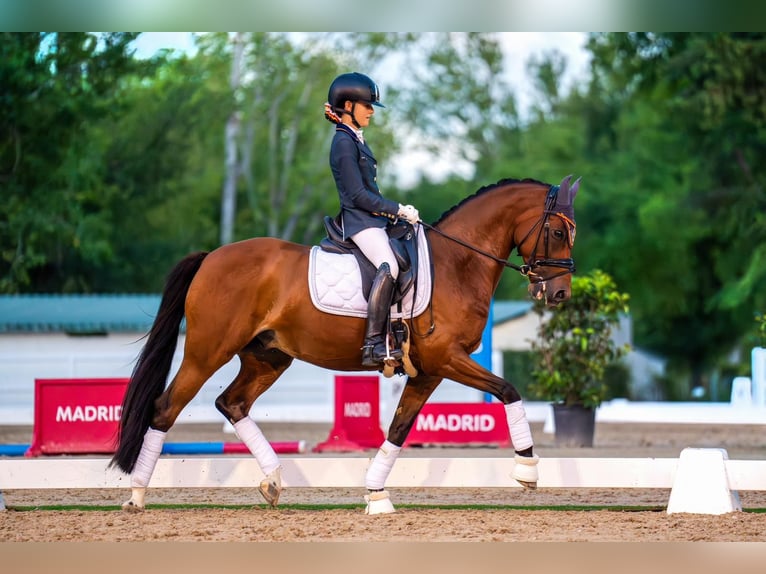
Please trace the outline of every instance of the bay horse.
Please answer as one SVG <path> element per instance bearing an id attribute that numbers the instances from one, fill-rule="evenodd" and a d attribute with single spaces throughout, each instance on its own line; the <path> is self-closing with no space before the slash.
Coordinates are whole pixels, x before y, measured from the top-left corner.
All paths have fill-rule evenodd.
<path id="1" fill-rule="evenodd" d="M 214 403 L 254 455 L 264 475 L 258 491 L 274 507 L 282 489 L 278 456 L 248 413 L 254 403 L 297 358 L 325 369 L 360 372 L 365 319 L 328 314 L 313 307 L 307 283 L 310 247 L 264 236 L 225 245 L 212 251 L 189 254 L 168 275 L 156 317 L 135 366 L 124 397 L 115 453 L 110 463 L 131 474 L 131 498 L 122 505 L 125 510 L 143 510 L 146 490 L 168 432 L 185 406 L 215 372 L 237 354 L 242 366 L 234 379 Z M 508 179 L 483 187 L 443 214 L 433 226 L 421 222 L 430 245 L 433 271 L 432 293 L 429 312 L 405 319 L 411 333 L 409 359 L 418 373 L 407 379 L 386 437 L 365 476 L 367 514 L 395 512 L 383 485 L 421 408 L 445 377 L 494 396 L 504 404 L 515 456 L 511 477 L 528 488 L 535 488 L 538 476 L 532 438 L 520 394 L 513 385 L 476 363 L 470 356 L 479 346 L 494 292 L 506 266 L 527 276 L 529 296 L 553 306 L 569 298 L 574 263 L 571 255 L 575 234 L 573 203 L 580 181 L 572 183 L 569 175 L 557 186 L 530 179 Z M 183 317 L 186 321 L 186 338 L 182 363 L 170 384 L 166 387 Z M 508 260 L 514 248 L 525 263 L 517 265 Z"/>

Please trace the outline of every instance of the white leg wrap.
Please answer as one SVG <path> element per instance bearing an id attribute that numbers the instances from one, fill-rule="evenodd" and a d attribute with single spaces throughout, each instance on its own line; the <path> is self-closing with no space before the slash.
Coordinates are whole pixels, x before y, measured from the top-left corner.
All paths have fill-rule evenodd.
<path id="1" fill-rule="evenodd" d="M 365 485 L 368 490 L 379 490 L 384 488 L 385 482 L 402 448 L 386 440 L 380 447 L 367 472 L 365 480 Z"/>
<path id="2" fill-rule="evenodd" d="M 149 428 L 144 437 L 142 447 L 131 475 L 131 487 L 146 488 L 149 484 L 150 479 L 161 453 L 166 436 L 165 432 Z"/>
<path id="3" fill-rule="evenodd" d="M 279 460 L 274 450 L 254 421 L 248 415 L 233 425 L 237 436 L 243 441 L 255 458 L 261 469 L 264 474 L 269 475 L 275 471 L 279 466 Z"/>
<path id="4" fill-rule="evenodd" d="M 142 511 L 145 506 L 145 498 L 146 490 L 157 462 L 161 454 L 163 445 L 166 437 L 166 433 L 158 430 L 149 428 L 145 434 L 141 449 L 130 478 L 131 490 L 131 498 L 122 505 L 123 510 L 134 512 Z"/>
<path id="5" fill-rule="evenodd" d="M 521 400 L 505 405 L 507 419 L 510 435 L 514 450 L 521 451 L 533 446 L 533 441 L 529 424 Z"/>

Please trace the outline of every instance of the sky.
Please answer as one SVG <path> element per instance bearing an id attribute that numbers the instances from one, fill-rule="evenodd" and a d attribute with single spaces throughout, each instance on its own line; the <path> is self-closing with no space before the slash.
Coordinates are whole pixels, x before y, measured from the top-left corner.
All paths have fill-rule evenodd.
<path id="1" fill-rule="evenodd" d="M 533 84 L 525 66 L 529 58 L 554 50 L 562 53 L 568 62 L 563 81 L 564 91 L 568 91 L 575 83 L 588 75 L 589 55 L 585 48 L 588 34 L 581 32 L 502 32 L 497 34 L 505 55 L 508 77 L 514 87 L 520 110 L 522 114 L 529 108 L 533 97 Z M 446 154 L 437 158 L 425 153 L 408 149 L 392 160 L 391 165 L 397 166 L 396 181 L 403 189 L 415 185 L 421 172 L 436 181 L 452 172 L 468 176 L 470 167 L 458 160 L 457 155 Z M 136 42 L 136 52 L 139 57 L 149 57 L 160 49 L 169 48 L 193 52 L 194 44 L 191 32 L 143 32 Z M 386 74 L 381 71 L 381 77 L 375 79 L 381 86 L 384 101 Z M 391 70 L 392 78 L 399 72 Z"/>
<path id="2" fill-rule="evenodd" d="M 580 32 L 503 32 L 497 33 L 506 56 L 507 72 L 510 78 L 528 79 L 526 64 L 531 55 L 539 55 L 547 51 L 558 50 L 567 58 L 568 65 L 564 80 L 565 87 L 569 88 L 573 82 L 587 74 L 589 55 L 585 49 L 586 33 Z M 191 34 L 186 32 L 143 32 L 136 42 L 137 55 L 147 57 L 164 48 L 170 48 L 189 51 L 194 50 L 194 43 Z M 521 110 L 528 108 L 531 98 L 531 81 L 522 81 L 517 83 L 517 94 Z M 525 90 L 522 86 L 530 86 Z"/>

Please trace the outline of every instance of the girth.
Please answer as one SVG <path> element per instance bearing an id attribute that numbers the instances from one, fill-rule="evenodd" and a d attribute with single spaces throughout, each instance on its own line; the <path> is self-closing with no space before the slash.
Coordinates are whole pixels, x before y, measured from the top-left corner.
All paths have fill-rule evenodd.
<path id="1" fill-rule="evenodd" d="M 399 272 L 393 298 L 392 305 L 401 301 L 404 296 L 412 287 L 417 276 L 418 266 L 418 248 L 413 226 L 404 220 L 399 220 L 395 223 L 389 224 L 386 228 L 389 238 L 389 242 L 395 258 L 399 267 Z M 361 274 L 362 290 L 365 300 L 368 300 L 372 283 L 377 271 L 375 267 L 363 254 L 353 241 L 343 238 L 343 232 L 336 218 L 325 216 L 323 221 L 328 235 L 320 241 L 319 246 L 323 251 L 341 254 L 351 254 L 356 257 Z"/>

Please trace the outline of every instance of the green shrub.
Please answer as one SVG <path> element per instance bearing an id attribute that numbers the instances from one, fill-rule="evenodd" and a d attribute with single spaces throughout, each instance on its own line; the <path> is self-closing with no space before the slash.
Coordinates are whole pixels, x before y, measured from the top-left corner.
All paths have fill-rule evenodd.
<path id="1" fill-rule="evenodd" d="M 628 345 L 618 347 L 612 339 L 613 328 L 619 323 L 620 314 L 628 312 L 628 295 L 618 291 L 612 278 L 606 273 L 596 270 L 586 275 L 572 277 L 571 298 L 553 308 L 547 308 L 539 301 L 534 310 L 542 316 L 537 339 L 531 344 L 534 355 L 533 383 L 529 386 L 533 394 L 546 400 L 571 406 L 577 404 L 587 407 L 597 407 L 611 395 L 605 378 L 606 368 L 614 363 L 628 351 Z"/>

